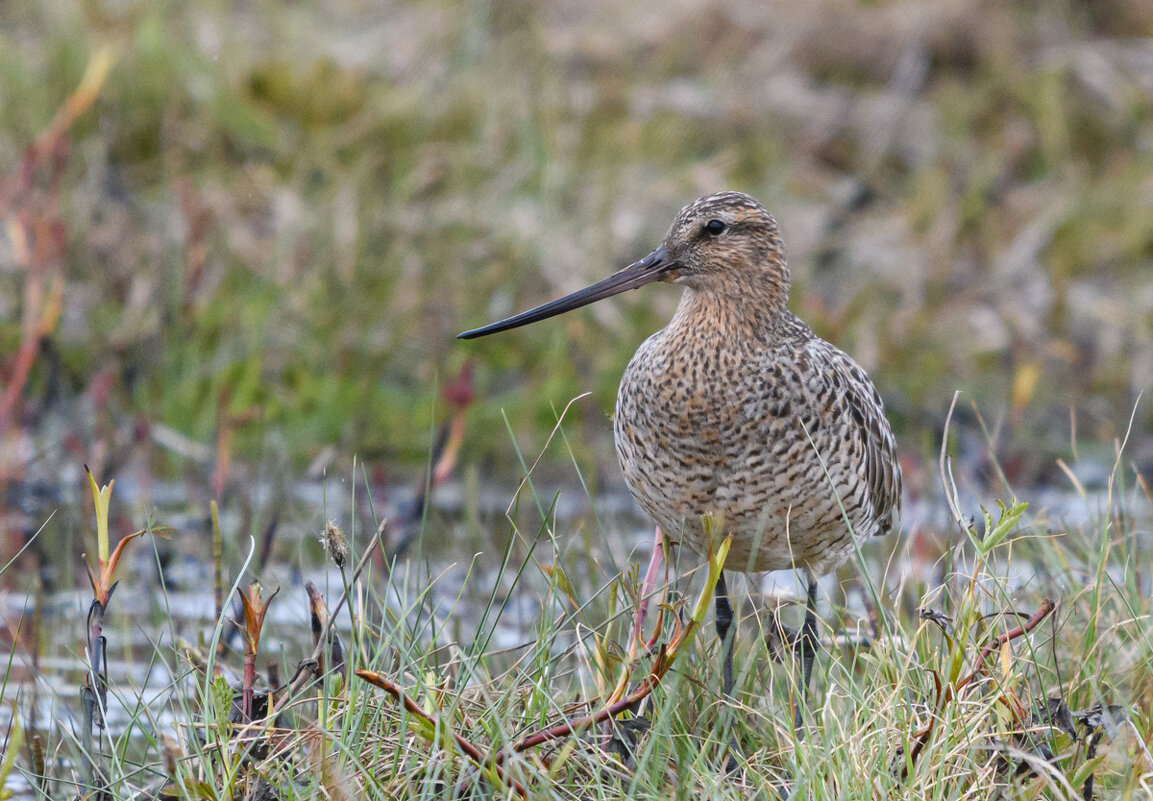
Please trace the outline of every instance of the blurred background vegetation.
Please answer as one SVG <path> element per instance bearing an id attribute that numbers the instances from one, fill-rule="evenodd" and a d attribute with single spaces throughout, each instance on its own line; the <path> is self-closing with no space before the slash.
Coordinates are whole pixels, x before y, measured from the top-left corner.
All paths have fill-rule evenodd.
<path id="1" fill-rule="evenodd" d="M 505 421 L 525 448 L 539 447 L 569 399 L 588 390 L 566 419 L 569 444 L 594 481 L 617 481 L 607 419 L 627 357 L 672 314 L 679 290 L 658 286 L 501 337 L 460 344 L 454 334 L 580 287 L 649 252 L 683 203 L 726 187 L 753 193 L 778 216 L 791 259 L 794 311 L 851 354 L 874 376 L 911 462 L 936 451 L 948 403 L 957 389 L 977 404 L 1012 480 L 1043 483 L 1078 442 L 1110 453 L 1153 375 L 1153 6 L 1144 0 L 1020 3 L 980 0 L 624 3 L 606 0 L 215 2 L 10 1 L 0 6 L 0 381 L 9 399 L 0 434 L 6 468 L 101 460 L 173 436 L 228 450 L 236 462 L 282 464 L 292 471 L 353 454 L 395 470 L 419 471 L 444 412 L 438 390 L 471 361 L 477 389 L 461 459 L 495 476 L 519 474 Z M 107 78 L 49 152 L 32 152 L 84 78 L 106 65 Z M 1136 464 L 1153 464 L 1151 402 L 1136 408 Z M 145 457 L 158 475 L 181 471 L 182 450 L 151 446 Z"/>

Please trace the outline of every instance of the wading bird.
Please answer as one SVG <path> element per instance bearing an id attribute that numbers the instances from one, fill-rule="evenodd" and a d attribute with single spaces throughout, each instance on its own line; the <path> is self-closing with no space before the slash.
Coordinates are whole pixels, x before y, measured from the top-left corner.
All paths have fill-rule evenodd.
<path id="1" fill-rule="evenodd" d="M 660 247 L 642 259 L 580 291 L 509 318 L 459 335 L 467 340 L 542 320 L 657 280 L 684 286 L 683 298 L 668 325 L 642 343 L 624 371 L 616 403 L 614 438 L 620 464 L 631 493 L 669 539 L 703 555 L 708 550 L 702 516 L 711 514 L 734 539 L 725 567 L 745 572 L 801 568 L 807 577 L 807 608 L 799 640 L 801 663 L 799 696 L 806 697 L 816 649 L 816 577 L 841 565 L 862 539 L 891 532 L 898 520 L 901 478 L 894 437 L 879 394 L 864 371 L 847 354 L 820 338 L 787 308 L 790 277 L 776 221 L 759 202 L 740 192 L 724 192 L 700 198 L 680 211 Z M 716 628 L 723 645 L 723 679 L 726 696 L 733 688 L 732 611 L 723 574 L 716 586 Z M 797 700 L 794 724 L 800 730 L 802 703 Z"/>

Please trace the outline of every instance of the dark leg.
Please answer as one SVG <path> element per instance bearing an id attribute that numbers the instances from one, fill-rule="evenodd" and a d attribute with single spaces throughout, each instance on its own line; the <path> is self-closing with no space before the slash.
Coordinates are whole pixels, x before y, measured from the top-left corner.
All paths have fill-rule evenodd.
<path id="1" fill-rule="evenodd" d="M 816 611 L 818 583 L 815 577 L 807 573 L 806 611 L 800 637 L 800 650 L 801 674 L 798 678 L 797 697 L 794 712 L 794 733 L 799 741 L 803 736 L 803 707 L 808 704 L 809 687 L 816 656 L 817 638 Z"/>
<path id="2" fill-rule="evenodd" d="M 723 650 L 723 692 L 726 697 L 731 697 L 734 684 L 734 676 L 733 667 L 735 632 L 732 626 L 733 612 L 728 596 L 724 574 L 722 570 L 715 587 L 716 631 Z M 740 769 L 736 757 L 738 748 L 735 739 L 730 739 L 729 751 L 725 764 L 725 773 L 734 774 Z"/>
<path id="3" fill-rule="evenodd" d="M 723 675 L 724 695 L 730 696 L 734 685 L 733 668 L 734 642 L 735 637 L 731 636 L 731 626 L 733 619 L 733 612 L 729 601 L 724 573 L 722 571 L 715 587 L 716 632 L 723 648 Z"/>

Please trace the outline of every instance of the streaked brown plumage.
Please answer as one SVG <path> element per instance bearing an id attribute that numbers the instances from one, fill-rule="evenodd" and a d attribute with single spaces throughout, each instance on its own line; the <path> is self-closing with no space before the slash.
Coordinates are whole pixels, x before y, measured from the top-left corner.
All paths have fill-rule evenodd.
<path id="1" fill-rule="evenodd" d="M 670 323 L 642 344 L 623 374 L 613 429 L 619 460 L 633 495 L 669 536 L 698 553 L 706 552 L 700 516 L 708 511 L 719 516 L 734 539 L 726 567 L 754 572 L 801 566 L 819 575 L 840 564 L 852 552 L 853 540 L 888 532 L 896 521 L 900 495 L 900 473 L 894 439 L 880 397 L 862 369 L 840 350 L 818 337 L 786 308 L 790 280 L 775 221 L 761 205 L 746 195 L 729 192 L 704 197 L 680 212 L 664 241 L 671 260 L 678 264 L 673 280 L 687 288 Z M 710 235 L 704 226 L 717 219 L 726 227 L 719 236 Z"/>
<path id="2" fill-rule="evenodd" d="M 846 354 L 817 336 L 787 309 L 789 274 L 777 224 L 761 204 L 743 193 L 723 192 L 701 198 L 680 211 L 660 248 L 641 260 L 586 289 L 495 324 L 459 335 L 469 338 L 524 325 L 660 279 L 686 288 L 671 322 L 640 346 L 622 376 L 613 425 L 618 456 L 631 492 L 669 538 L 700 554 L 708 551 L 700 518 L 707 513 L 719 518 L 734 541 L 725 567 L 746 572 L 801 567 L 809 573 L 809 604 L 801 643 L 806 691 L 815 640 L 815 576 L 837 567 L 853 552 L 854 541 L 889 532 L 896 525 L 900 502 L 901 472 L 881 398 L 863 370 Z M 732 687 L 729 603 L 723 577 L 717 588 L 717 629 L 725 643 L 725 691 Z"/>

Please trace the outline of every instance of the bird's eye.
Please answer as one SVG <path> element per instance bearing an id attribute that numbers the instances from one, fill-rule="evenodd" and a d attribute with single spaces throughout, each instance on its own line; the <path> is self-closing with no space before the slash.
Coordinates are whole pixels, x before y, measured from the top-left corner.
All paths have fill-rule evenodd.
<path id="1" fill-rule="evenodd" d="M 705 229 L 711 236 L 719 236 L 727 228 L 724 222 L 718 219 L 713 219 L 706 223 Z"/>

